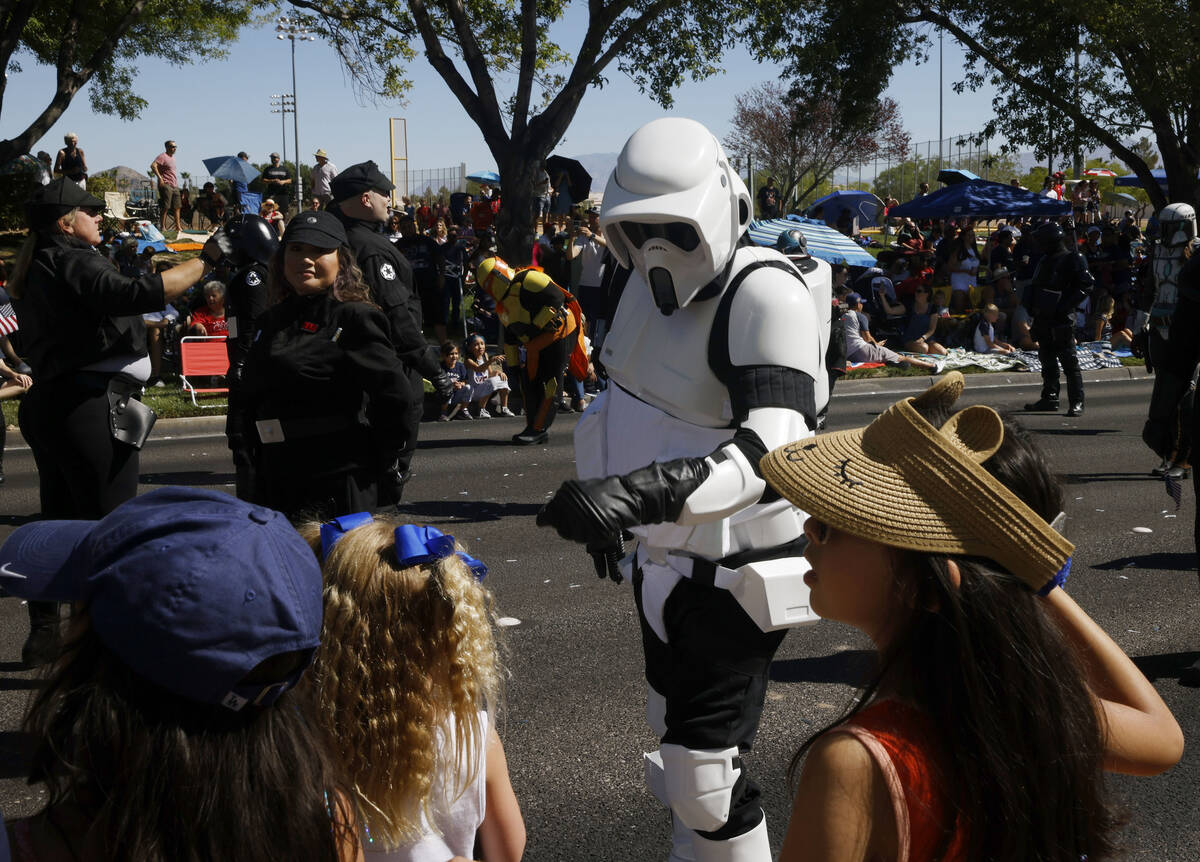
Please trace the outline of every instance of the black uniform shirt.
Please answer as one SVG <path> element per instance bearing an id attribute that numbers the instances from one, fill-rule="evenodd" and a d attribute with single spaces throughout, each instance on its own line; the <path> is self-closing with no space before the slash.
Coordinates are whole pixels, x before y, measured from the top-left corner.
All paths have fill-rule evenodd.
<path id="1" fill-rule="evenodd" d="M 234 273 L 227 286 L 226 301 L 226 312 L 229 329 L 227 348 L 231 366 L 235 367 L 245 362 L 253 342 L 258 318 L 264 313 L 268 305 L 267 267 L 255 261 Z"/>
<path id="2" fill-rule="evenodd" d="M 141 357 L 147 355 L 146 329 L 141 315 L 165 309 L 162 279 L 156 274 L 133 278 L 120 274 L 107 259 L 94 248 L 70 237 L 58 235 L 40 241 L 20 298 L 12 300 L 20 323 L 21 345 L 36 379 L 46 381 L 105 359 L 120 356 Z"/>
<path id="3" fill-rule="evenodd" d="M 248 410 L 255 419 L 305 420 L 320 417 L 344 418 L 369 427 L 371 440 L 384 449 L 399 449 L 408 435 L 404 420 L 412 397 L 406 373 L 389 339 L 387 320 L 379 309 L 365 302 L 339 302 L 327 292 L 312 297 L 292 295 L 262 314 L 246 368 L 245 383 Z M 348 461 L 361 461 L 366 455 L 356 449 L 350 435 L 344 435 L 341 456 Z"/>
<path id="4" fill-rule="evenodd" d="M 429 378 L 437 376 L 440 370 L 439 351 L 428 344 L 422 333 L 422 314 L 420 300 L 414 288 L 411 266 L 400 251 L 370 223 L 347 217 L 335 207 L 334 212 L 343 223 L 358 266 L 376 304 L 382 309 L 390 324 L 391 339 L 397 354 L 406 366 Z"/>

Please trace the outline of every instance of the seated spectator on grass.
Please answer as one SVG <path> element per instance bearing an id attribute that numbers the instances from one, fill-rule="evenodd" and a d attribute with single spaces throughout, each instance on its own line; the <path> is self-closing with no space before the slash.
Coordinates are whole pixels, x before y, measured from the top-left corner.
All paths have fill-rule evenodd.
<path id="1" fill-rule="evenodd" d="M 973 226 L 968 225 L 961 230 L 951 245 L 951 249 L 947 259 L 951 290 L 951 313 L 962 313 L 970 304 L 970 296 L 972 288 L 976 287 L 980 265 Z"/>
<path id="2" fill-rule="evenodd" d="M 188 324 L 189 335 L 228 337 L 228 328 L 225 307 L 225 287 L 220 281 L 209 281 L 204 286 L 205 305 L 192 310 Z"/>
<path id="3" fill-rule="evenodd" d="M 450 398 L 442 406 L 438 421 L 449 421 L 455 418 L 472 419 L 469 409 L 472 391 L 471 378 L 460 358 L 460 352 L 456 344 L 447 340 L 441 347 L 442 364 L 453 380 L 453 391 Z"/>
<path id="4" fill-rule="evenodd" d="M 76 602 L 62 650 L 35 691 L 22 727 L 30 743 L 30 780 L 41 783 L 46 793 L 39 813 L 8 822 L 9 842 L 16 862 L 139 860 L 217 860 L 243 862 L 277 859 L 346 862 L 362 858 L 350 791 L 308 693 L 294 690 L 321 640 L 323 578 L 311 550 L 281 514 L 217 491 L 167 486 L 136 497 L 98 521 L 39 521 L 17 528 L 0 548 L 0 581 L 9 593 L 27 600 Z"/>
<path id="5" fill-rule="evenodd" d="M 848 309 L 842 318 L 845 328 L 847 361 L 857 363 L 883 363 L 894 366 L 905 365 L 922 368 L 934 373 L 939 372 L 941 367 L 938 363 L 900 355 L 876 342 L 871 333 L 867 316 L 863 311 L 862 297 L 856 293 L 851 293 L 846 297 Z"/>
<path id="6" fill-rule="evenodd" d="M 922 354 L 944 355 L 948 350 L 936 339 L 937 330 L 943 311 L 933 301 L 930 287 L 926 284 L 917 284 L 902 336 L 905 351 Z"/>
<path id="7" fill-rule="evenodd" d="M 1106 295 L 1098 300 L 1096 313 L 1092 317 L 1090 336 L 1089 340 L 1099 342 L 1109 342 L 1114 350 L 1126 349 L 1132 344 L 1133 334 L 1129 329 L 1116 327 L 1113 322 L 1116 309 L 1116 301 L 1113 296 Z"/>
<path id="8" fill-rule="evenodd" d="M 1032 317 L 1022 303 L 1018 302 L 1013 310 L 1011 321 L 1011 343 L 1018 349 L 1028 352 L 1037 352 L 1038 344 L 1031 333 Z"/>
<path id="9" fill-rule="evenodd" d="M 464 364 L 471 377 L 472 389 L 471 398 L 477 409 L 478 418 L 492 418 L 486 407 L 493 394 L 498 398 L 497 416 L 511 416 L 516 415 L 508 408 L 509 388 L 507 375 L 503 370 L 503 358 L 499 355 L 489 357 L 486 351 L 486 344 L 483 337 L 477 334 L 467 338 Z"/>
<path id="10" fill-rule="evenodd" d="M 208 182 L 203 185 L 201 192 L 193 203 L 193 210 L 201 216 L 200 227 L 204 228 L 206 219 L 210 226 L 223 224 L 226 218 L 227 202 L 224 196 L 219 193 L 212 182 Z"/>
<path id="11" fill-rule="evenodd" d="M 974 330 L 973 337 L 973 350 L 977 353 L 990 353 L 1007 354 L 1012 353 L 1014 349 L 1012 345 L 996 338 L 995 325 L 1000 316 L 1000 310 L 993 304 L 987 304 L 983 309 L 978 323 Z"/>
<path id="12" fill-rule="evenodd" d="M 285 220 L 283 214 L 274 200 L 269 197 L 262 202 L 260 210 L 260 216 L 266 220 L 274 227 L 281 237 L 285 229 Z"/>

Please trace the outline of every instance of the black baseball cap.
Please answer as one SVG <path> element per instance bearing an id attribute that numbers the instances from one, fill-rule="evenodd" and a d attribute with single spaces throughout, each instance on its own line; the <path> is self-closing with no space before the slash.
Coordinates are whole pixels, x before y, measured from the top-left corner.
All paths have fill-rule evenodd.
<path id="1" fill-rule="evenodd" d="M 331 193 L 334 201 L 341 201 L 370 190 L 376 191 L 382 194 L 390 193 L 395 187 L 387 177 L 382 174 L 374 161 L 367 161 L 350 166 L 338 174 L 331 182 Z"/>
<path id="2" fill-rule="evenodd" d="M 282 238 L 282 243 L 304 243 L 321 249 L 334 249 L 349 244 L 342 222 L 333 213 L 326 211 L 308 211 L 296 216 L 290 221 Z"/>
<path id="3" fill-rule="evenodd" d="M 26 202 L 25 206 L 27 218 L 31 226 L 36 227 L 47 225 L 78 207 L 91 207 L 103 209 L 106 205 L 103 200 L 87 192 L 76 183 L 65 178 L 59 178 L 37 189 Z"/>

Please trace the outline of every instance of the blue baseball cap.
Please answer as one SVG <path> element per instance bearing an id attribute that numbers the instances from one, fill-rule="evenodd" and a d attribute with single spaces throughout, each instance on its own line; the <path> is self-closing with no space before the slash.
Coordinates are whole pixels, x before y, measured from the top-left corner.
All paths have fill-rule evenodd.
<path id="1" fill-rule="evenodd" d="M 862 299 L 861 295 L 855 292 L 853 292 L 848 294 L 845 298 L 847 305 L 852 306 L 858 304 Z"/>
<path id="2" fill-rule="evenodd" d="M 247 684 L 243 679 L 264 660 L 284 653 L 307 652 L 309 660 L 319 644 L 322 621 L 322 577 L 316 555 L 281 513 L 215 491 L 167 486 L 128 501 L 99 521 L 47 520 L 20 526 L 0 548 L 0 587 L 23 599 L 82 602 L 98 638 L 129 668 L 164 689 L 191 700 L 240 710 L 249 704 L 267 705 L 298 681 L 308 662 L 285 678 Z"/>

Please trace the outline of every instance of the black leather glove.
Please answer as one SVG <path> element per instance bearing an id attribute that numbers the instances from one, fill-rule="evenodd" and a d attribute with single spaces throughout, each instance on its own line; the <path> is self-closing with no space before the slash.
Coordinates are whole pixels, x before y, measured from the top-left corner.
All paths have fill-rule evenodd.
<path id="1" fill-rule="evenodd" d="M 430 381 L 439 397 L 446 401 L 452 397 L 454 390 L 454 378 L 450 375 L 448 371 L 442 368 Z"/>
<path id="2" fill-rule="evenodd" d="M 602 580 L 606 577 L 618 584 L 624 581 L 619 565 L 626 552 L 622 534 L 617 534 L 612 542 L 608 544 L 598 545 L 589 543 L 586 548 L 592 559 L 597 576 Z"/>
<path id="3" fill-rule="evenodd" d="M 537 515 L 538 526 L 552 526 L 564 538 L 599 548 L 612 546 L 623 529 L 639 525 L 669 522 L 677 519 L 687 498 L 709 475 L 710 469 L 704 458 L 684 458 L 665 463 L 656 463 L 622 476 L 612 476 L 596 479 L 566 481 Z"/>
<path id="4" fill-rule="evenodd" d="M 222 259 L 232 257 L 234 249 L 231 239 L 226 233 L 224 227 L 219 227 L 209 238 L 205 243 L 200 255 L 210 262 L 214 267 L 218 265 Z"/>

